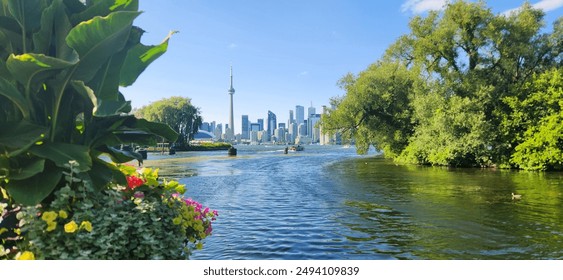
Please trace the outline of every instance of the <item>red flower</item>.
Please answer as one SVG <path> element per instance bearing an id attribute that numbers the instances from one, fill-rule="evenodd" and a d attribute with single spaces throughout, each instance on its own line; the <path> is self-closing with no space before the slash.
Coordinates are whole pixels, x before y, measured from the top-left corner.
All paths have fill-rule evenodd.
<path id="1" fill-rule="evenodd" d="M 127 176 L 128 188 L 131 190 L 135 189 L 135 188 L 140 186 L 144 184 L 144 180 L 135 176 Z"/>

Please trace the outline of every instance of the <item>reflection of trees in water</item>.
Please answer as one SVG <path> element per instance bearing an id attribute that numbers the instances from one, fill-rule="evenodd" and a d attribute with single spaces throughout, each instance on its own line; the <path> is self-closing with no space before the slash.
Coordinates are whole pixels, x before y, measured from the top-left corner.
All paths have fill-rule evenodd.
<path id="1" fill-rule="evenodd" d="M 563 185 L 562 174 L 548 174 L 525 172 L 503 171 L 487 169 L 460 169 L 396 165 L 384 159 L 366 158 L 343 162 L 330 166 L 331 175 L 350 196 L 345 205 L 351 218 L 343 218 L 339 222 L 353 231 L 346 237 L 352 241 L 371 244 L 360 248 L 382 252 L 387 252 L 395 257 L 431 259 L 534 259 L 559 258 L 563 249 L 562 195 Z M 522 193 L 523 199 L 516 201 L 511 200 L 511 192 Z"/>

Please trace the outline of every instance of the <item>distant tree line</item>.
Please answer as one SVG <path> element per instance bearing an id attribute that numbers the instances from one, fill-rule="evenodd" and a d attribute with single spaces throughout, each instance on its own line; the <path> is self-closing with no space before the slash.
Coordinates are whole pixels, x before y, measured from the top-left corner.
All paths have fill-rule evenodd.
<path id="1" fill-rule="evenodd" d="M 410 33 L 402 36 L 388 48 L 380 59 L 358 74 L 347 74 L 338 82 L 346 95 L 331 99 L 333 109 L 321 119 L 323 129 L 333 132 L 340 131 L 345 139 L 354 139 L 359 153 L 365 153 L 370 145 L 399 162 L 429 165 L 501 167 L 534 170 L 563 170 L 563 72 L 562 68 L 563 18 L 555 20 L 551 33 L 542 33 L 544 13 L 527 3 L 520 9 L 507 15 L 494 13 L 482 2 L 453 1 L 441 12 L 430 12 L 426 17 L 416 16 L 410 22 Z"/>
<path id="2" fill-rule="evenodd" d="M 135 117 L 142 118 L 154 122 L 164 123 L 168 125 L 180 135 L 174 145 L 178 150 L 186 150 L 189 145 L 189 141 L 194 139 L 194 135 L 197 133 L 202 123 L 202 118 L 199 109 L 191 104 L 191 98 L 173 96 L 175 97 L 167 98 L 154 102 L 135 111 Z"/>

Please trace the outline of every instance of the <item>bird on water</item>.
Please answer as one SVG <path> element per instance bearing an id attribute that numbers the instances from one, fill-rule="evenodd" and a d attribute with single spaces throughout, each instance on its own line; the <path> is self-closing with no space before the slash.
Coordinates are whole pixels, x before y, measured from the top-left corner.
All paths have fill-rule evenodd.
<path id="1" fill-rule="evenodd" d="M 522 195 L 518 194 L 510 193 L 512 194 L 512 198 L 513 200 L 516 199 L 521 199 L 522 197 Z"/>

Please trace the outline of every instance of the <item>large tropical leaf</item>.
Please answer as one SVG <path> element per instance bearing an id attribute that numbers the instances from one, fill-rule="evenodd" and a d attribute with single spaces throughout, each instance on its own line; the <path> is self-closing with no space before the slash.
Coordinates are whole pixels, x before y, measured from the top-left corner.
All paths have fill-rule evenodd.
<path id="1" fill-rule="evenodd" d="M 91 1 L 89 6 L 85 7 L 87 8 L 81 12 L 74 15 L 71 20 L 75 25 L 79 23 L 90 19 L 96 16 L 106 16 L 112 12 L 119 11 L 138 11 L 139 5 L 137 0 L 100 0 L 96 1 Z"/>
<path id="2" fill-rule="evenodd" d="M 89 177 L 93 184 L 94 188 L 100 190 L 104 188 L 110 182 L 115 182 L 122 185 L 127 185 L 127 181 L 123 173 L 114 165 L 98 158 L 94 158 L 92 168 L 88 173 Z"/>
<path id="3" fill-rule="evenodd" d="M 8 8 L 11 14 L 18 22 L 22 28 L 25 34 L 26 33 L 40 26 L 41 22 L 40 23 L 41 16 L 45 1 L 39 0 L 27 0 L 23 1 L 19 0 L 8 0 Z"/>
<path id="4" fill-rule="evenodd" d="M 92 164 L 92 160 L 90 156 L 88 147 L 82 145 L 78 145 L 63 143 L 53 143 L 47 142 L 40 145 L 38 145 L 31 147 L 30 152 L 37 156 L 48 159 L 52 161 L 59 167 L 65 168 L 70 161 L 76 161 L 78 164 L 77 169 L 83 172 L 90 170 Z"/>
<path id="5" fill-rule="evenodd" d="M 48 130 L 48 128 L 31 123 L 27 121 L 20 121 L 18 122 L 14 122 L 0 123 L 0 146 L 5 146 L 13 148 L 21 148 L 28 147 L 43 139 Z"/>
<path id="6" fill-rule="evenodd" d="M 25 205 L 36 205 L 52 193 L 59 183 L 62 176 L 62 170 L 52 166 L 46 166 L 44 172 L 39 173 L 34 176 L 24 180 L 9 180 L 6 185 L 6 189 L 11 197 L 16 201 Z"/>
<path id="7" fill-rule="evenodd" d="M 34 47 L 33 52 L 36 53 L 49 53 L 53 33 L 54 29 L 53 29 L 56 12 L 62 7 L 61 0 L 54 0 L 49 7 L 43 10 L 41 17 L 41 21 L 40 30 L 33 34 L 33 43 Z"/>
<path id="8" fill-rule="evenodd" d="M 70 31 L 66 39 L 66 43 L 78 53 L 80 61 L 72 78 L 75 80 L 82 80 L 86 83 L 92 79 L 100 69 L 112 55 L 120 51 L 125 45 L 128 39 L 133 20 L 141 13 L 139 12 L 120 11 L 111 13 L 106 17 L 97 17 L 79 24 Z"/>
<path id="9" fill-rule="evenodd" d="M 7 80 L 0 76 L 0 95 L 5 97 L 16 105 L 16 106 L 21 112 L 25 119 L 29 119 L 29 115 L 30 109 L 28 104 L 24 96 L 18 91 L 14 85 L 13 85 Z"/>
<path id="10" fill-rule="evenodd" d="M 22 165 L 15 169 L 10 169 L 9 174 L 10 179 L 15 180 L 22 180 L 30 178 L 44 171 L 45 160 L 43 159 L 35 159 Z"/>
<path id="11" fill-rule="evenodd" d="M 17 55 L 12 54 L 8 59 L 6 65 L 13 77 L 23 84 L 25 88 L 29 90 L 33 85 L 38 86 L 43 84 L 44 79 L 57 74 L 62 70 L 70 67 L 76 64 L 77 61 L 70 62 L 41 54 L 37 54 L 25 53 L 27 54 Z"/>
<path id="12" fill-rule="evenodd" d="M 101 99 L 96 95 L 92 89 L 87 86 L 81 81 L 72 81 L 71 84 L 79 94 L 88 99 L 92 102 L 94 107 L 92 112 L 93 116 L 100 117 L 113 116 L 121 114 L 124 110 L 126 108 L 131 105 L 129 101 L 121 100 L 107 100 Z"/>
<path id="13" fill-rule="evenodd" d="M 131 49 L 129 50 L 120 74 L 121 79 L 119 84 L 122 86 L 128 86 L 132 85 L 143 71 L 155 60 L 167 51 L 169 40 L 173 34 L 177 33 L 177 31 L 171 31 L 161 44 L 152 46 L 147 46 L 140 43 Z"/>
<path id="14" fill-rule="evenodd" d="M 100 151 L 110 156 L 111 160 L 116 163 L 125 163 L 136 159 L 137 160 L 142 160 L 142 156 L 138 153 L 125 150 L 122 150 L 108 146 L 102 149 L 100 146 Z"/>

